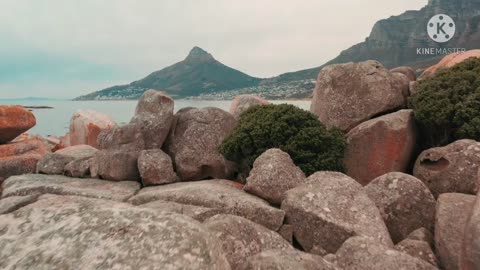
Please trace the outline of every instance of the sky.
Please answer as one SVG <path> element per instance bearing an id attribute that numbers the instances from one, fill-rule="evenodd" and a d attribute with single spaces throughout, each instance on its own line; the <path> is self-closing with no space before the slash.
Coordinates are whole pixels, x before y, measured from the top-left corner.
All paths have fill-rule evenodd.
<path id="1" fill-rule="evenodd" d="M 354 44 L 364 41 L 376 21 L 400 14 L 407 10 L 417 10 L 426 5 L 428 0 L 197 0 L 0 0 L 0 98 L 34 97 L 71 98 L 118 84 L 125 84 L 142 78 L 154 71 L 161 69 L 184 59 L 192 47 L 198 46 L 209 52 L 222 63 L 256 77 L 272 77 L 282 73 L 320 66 Z"/>

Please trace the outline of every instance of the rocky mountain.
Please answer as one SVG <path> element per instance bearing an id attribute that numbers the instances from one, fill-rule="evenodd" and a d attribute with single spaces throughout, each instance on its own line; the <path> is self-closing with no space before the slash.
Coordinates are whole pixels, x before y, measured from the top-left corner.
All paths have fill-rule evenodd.
<path id="1" fill-rule="evenodd" d="M 211 54 L 198 47 L 194 47 L 183 61 L 155 72 L 142 79 L 126 85 L 115 86 L 82 96 L 75 99 L 76 100 L 127 99 L 138 99 L 146 90 L 151 89 L 163 90 L 171 96 L 177 98 L 189 96 L 196 96 L 200 94 L 239 88 L 249 87 L 258 85 L 261 79 L 252 77 L 246 74 L 225 65 L 216 60 Z"/>

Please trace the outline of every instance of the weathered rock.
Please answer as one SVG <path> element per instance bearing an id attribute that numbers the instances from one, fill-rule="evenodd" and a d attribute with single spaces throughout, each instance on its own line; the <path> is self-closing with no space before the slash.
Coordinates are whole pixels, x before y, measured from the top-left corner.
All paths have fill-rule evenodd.
<path id="1" fill-rule="evenodd" d="M 337 269 L 336 267 L 319 256 L 289 249 L 290 250 L 270 250 L 264 251 L 256 255 L 246 258 L 246 261 L 237 269 L 242 270 L 257 270 L 261 269 L 276 270 L 333 270 Z"/>
<path id="2" fill-rule="evenodd" d="M 287 224 L 293 225 L 295 238 L 307 253 L 315 249 L 323 249 L 327 253 L 333 253 L 350 237 L 357 235 L 372 237 L 381 243 L 389 246 L 393 245 L 382 217 L 374 202 L 370 200 L 360 184 L 344 174 L 333 172 L 318 172 L 307 178 L 307 183 L 287 191 L 286 196 L 281 208 L 285 211 Z"/>
<path id="3" fill-rule="evenodd" d="M 460 269 L 460 257 L 464 232 L 471 208 L 475 200 L 476 196 L 456 193 L 444 193 L 439 196 L 436 209 L 435 231 L 434 235 L 435 239 L 435 245 L 436 253 L 440 262 L 440 266 L 446 269 L 453 270 Z"/>
<path id="4" fill-rule="evenodd" d="M 78 145 L 89 145 L 95 148 L 99 147 L 97 142 L 98 136 L 102 131 L 106 130 L 110 130 L 116 126 L 116 122 L 110 117 L 102 113 L 91 110 L 80 110 L 74 113 L 70 121 L 69 134 L 69 142 L 71 146 Z"/>
<path id="5" fill-rule="evenodd" d="M 230 108 L 229 112 L 237 119 L 239 119 L 241 114 L 247 110 L 251 107 L 258 105 L 264 105 L 269 104 L 269 102 L 260 97 L 252 95 L 240 95 L 235 97 L 230 107 Z"/>
<path id="6" fill-rule="evenodd" d="M 427 243 L 433 248 L 434 246 L 433 234 L 428 230 L 424 228 L 419 228 L 408 235 L 406 239 L 410 240 L 414 240 L 426 242 Z"/>
<path id="7" fill-rule="evenodd" d="M 417 133 L 413 111 L 411 110 L 403 110 L 367 121 L 359 125 L 350 131 L 347 135 L 347 146 L 344 159 L 345 168 L 348 175 L 356 180 L 363 185 L 367 184 L 375 178 L 390 172 L 407 172 L 416 147 Z"/>
<path id="8" fill-rule="evenodd" d="M 460 261 L 462 270 L 475 270 L 480 269 L 480 195 L 477 195 L 476 199 L 470 213 L 465 230 L 462 246 L 462 251 Z M 470 212 L 466 208 L 466 212 Z M 480 175 L 480 169 L 479 171 L 479 177 Z"/>
<path id="9" fill-rule="evenodd" d="M 394 243 L 397 243 L 404 239 L 415 230 L 423 227 L 432 231 L 434 224 L 436 203 L 435 199 L 427 187 L 418 179 L 412 176 L 398 172 L 394 172 L 378 177 L 365 187 L 365 190 L 370 199 L 374 202 L 380 211 Z"/>
<path id="10" fill-rule="evenodd" d="M 2 178 L 6 179 L 10 176 L 15 175 L 19 175 L 29 173 L 35 173 L 38 161 L 44 156 L 50 152 L 48 148 L 38 139 L 29 140 L 6 144 L 4 145 L 0 145 L 0 183 L 2 182 Z"/>
<path id="11" fill-rule="evenodd" d="M 29 195 L 25 196 L 13 196 L 5 198 L 0 200 L 0 215 L 6 214 L 14 211 L 22 207 L 31 203 L 35 202 L 38 196 L 36 195 Z"/>
<path id="12" fill-rule="evenodd" d="M 151 150 L 145 150 L 141 152 L 138 158 L 138 167 L 142 182 L 144 186 L 148 186 L 166 184 L 176 182 L 178 178 L 174 170 L 171 158 L 165 153 L 159 149 L 153 149 Z"/>
<path id="13" fill-rule="evenodd" d="M 100 133 L 98 137 L 98 144 L 100 149 L 121 149 L 129 151 L 140 151 L 145 149 L 145 144 L 141 130 L 140 125 L 136 124 L 128 124 L 121 126 L 117 127 L 110 130 L 106 130 Z"/>
<path id="14" fill-rule="evenodd" d="M 45 194 L 68 195 L 81 196 L 93 198 L 105 199 L 119 201 L 124 201 L 133 196 L 140 188 L 139 182 L 113 182 L 94 179 L 81 179 L 73 178 L 57 175 L 49 175 L 31 174 L 27 175 L 13 176 L 5 180 L 3 184 L 4 189 L 2 194 L 2 198 L 14 196 L 40 195 Z"/>
<path id="15" fill-rule="evenodd" d="M 283 224 L 278 231 L 279 234 L 286 240 L 291 244 L 293 244 L 293 226 L 288 224 Z"/>
<path id="16" fill-rule="evenodd" d="M 470 50 L 465 52 L 453 53 L 446 56 L 437 64 L 430 67 L 426 69 L 420 77 L 420 79 L 422 79 L 426 77 L 434 75 L 438 70 L 446 68 L 449 68 L 466 60 L 473 57 L 480 57 L 480 50 L 476 49 L 478 50 Z"/>
<path id="17" fill-rule="evenodd" d="M 247 258 L 266 250 L 277 249 L 281 250 L 290 249 L 294 249 L 291 245 L 277 233 L 266 228 L 260 225 L 241 217 L 229 215 L 217 215 L 208 219 L 204 222 L 204 226 L 214 234 L 219 240 L 222 246 L 222 249 L 232 269 L 237 269 L 245 260 Z"/>
<path id="18" fill-rule="evenodd" d="M 86 158 L 87 159 L 82 159 L 74 160 L 66 164 L 64 168 L 64 175 L 71 177 L 78 178 L 86 178 L 91 177 L 90 168 L 90 159 Z"/>
<path id="19" fill-rule="evenodd" d="M 183 215 L 134 207 L 124 203 L 71 196 L 57 196 L 50 195 L 41 197 L 38 201 L 7 215 L 3 215 L 0 221 L 1 234 L 0 241 L 2 248 L 0 255 L 0 269 L 7 269 L 160 269 L 197 269 L 208 270 L 212 269 L 225 270 L 230 269 L 217 240 L 199 223 Z"/>
<path id="20" fill-rule="evenodd" d="M 218 108 L 184 108 L 177 112 L 172 129 L 166 143 L 166 152 L 172 157 L 178 175 L 182 181 L 186 181 L 199 180 L 207 178 L 228 178 L 234 173 L 234 163 L 228 161 L 219 153 L 218 149 L 226 136 L 232 131 L 236 124 L 236 121 L 232 115 Z"/>
<path id="21" fill-rule="evenodd" d="M 111 149 L 107 150 L 102 150 L 97 152 L 90 161 L 90 168 L 92 177 L 99 177 L 103 179 L 115 181 L 135 180 L 139 180 L 140 176 L 137 165 L 137 161 L 140 154 L 140 151 L 129 151 L 121 149 Z"/>
<path id="22" fill-rule="evenodd" d="M 437 197 L 443 193 L 455 193 L 476 194 L 479 189 L 479 181 L 477 178 L 477 173 L 480 166 L 480 143 L 472 140 L 460 140 L 443 147 L 439 147 L 426 150 L 419 155 L 415 164 L 414 171 L 414 176 L 423 181 L 429 188 L 434 196 Z"/>
<path id="23" fill-rule="evenodd" d="M 222 211 L 219 209 L 210 208 L 199 206 L 187 204 L 183 204 L 174 202 L 166 201 L 153 201 L 145 204 L 139 205 L 139 207 L 143 207 L 148 208 L 165 211 L 172 212 L 188 216 L 198 221 L 202 222 L 209 218 L 218 214 L 222 214 Z"/>
<path id="24" fill-rule="evenodd" d="M 271 206 L 265 201 L 240 190 L 230 183 L 232 181 L 222 180 L 205 180 L 205 181 L 177 183 L 161 186 L 143 188 L 133 197 L 129 201 L 136 205 L 144 204 L 153 201 L 160 200 L 200 206 L 208 208 L 218 209 L 224 214 L 229 214 L 241 216 L 275 231 L 279 229 L 283 222 L 284 216 L 284 212 Z"/>
<path id="25" fill-rule="evenodd" d="M 243 189 L 249 193 L 253 194 L 266 200 L 273 204 L 280 205 L 285 192 L 305 182 L 306 178 L 301 169 L 294 164 L 288 153 L 286 153 L 279 149 L 269 149 L 257 158 L 254 163 L 246 184 Z"/>
<path id="26" fill-rule="evenodd" d="M 416 81 L 412 81 L 411 83 L 410 81 L 409 88 L 409 95 L 411 96 L 415 95 L 418 91 L 418 82 Z"/>
<path id="27" fill-rule="evenodd" d="M 63 174 L 65 166 L 70 162 L 76 160 L 81 160 L 91 158 L 98 150 L 92 146 L 86 145 L 76 145 L 59 150 L 53 153 L 50 153 L 46 155 L 38 162 L 37 167 L 37 173 L 52 174 Z"/>
<path id="28" fill-rule="evenodd" d="M 21 134 L 36 125 L 36 118 L 32 113 L 21 106 L 8 106 L 2 105 L 0 108 L 0 144 L 6 143 L 14 139 Z"/>
<path id="29" fill-rule="evenodd" d="M 409 80 L 410 81 L 415 81 L 417 80 L 417 76 L 415 70 L 414 72 L 413 68 L 405 66 L 400 67 L 394 68 L 389 71 L 392 73 L 399 73 L 405 75 Z"/>
<path id="30" fill-rule="evenodd" d="M 395 248 L 397 250 L 405 253 L 411 256 L 425 261 L 431 264 L 436 267 L 438 267 L 438 262 L 436 257 L 431 247 L 427 242 L 416 240 L 405 239 L 396 245 Z"/>
<path id="31" fill-rule="evenodd" d="M 336 254 L 336 262 L 338 267 L 345 270 L 384 270 L 388 269 L 423 270 L 434 270 L 438 268 L 424 261 L 411 256 L 407 254 L 385 246 L 370 238 L 356 236 L 347 240 L 338 251 Z"/>
<path id="32" fill-rule="evenodd" d="M 367 62 L 331 65 L 323 68 L 318 76 L 310 111 L 319 116 L 319 120 L 329 128 L 334 127 L 347 131 L 361 123 L 377 115 L 399 109 L 405 107 L 406 101 L 404 94 L 404 90 L 398 85 L 398 78 L 393 75 L 377 61 L 365 61 Z"/>

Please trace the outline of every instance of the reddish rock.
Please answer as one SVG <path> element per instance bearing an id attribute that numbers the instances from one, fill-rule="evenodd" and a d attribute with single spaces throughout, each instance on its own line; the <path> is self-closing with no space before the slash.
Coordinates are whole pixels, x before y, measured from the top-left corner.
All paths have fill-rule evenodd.
<path id="1" fill-rule="evenodd" d="M 331 65 L 322 69 L 318 76 L 313 98 L 311 105 L 311 111 L 318 116 L 320 121 L 328 127 L 335 127 L 345 131 L 348 131 L 363 122 L 377 115 L 402 108 L 406 106 L 405 92 L 409 90 L 404 88 L 403 83 L 399 83 L 399 77 L 395 76 L 385 68 L 378 61 L 365 61 L 367 62 Z"/>
<path id="2" fill-rule="evenodd" d="M 480 50 L 478 49 L 476 50 L 470 50 L 466 52 L 453 53 L 446 56 L 437 64 L 430 67 L 426 69 L 420 77 L 420 79 L 429 76 L 433 75 L 440 69 L 453 67 L 453 66 L 473 57 L 480 57 Z"/>
<path id="3" fill-rule="evenodd" d="M 128 151 L 121 149 L 110 149 L 108 150 L 98 151 L 89 162 L 92 177 L 98 177 L 102 179 L 116 181 L 123 181 L 127 180 L 130 181 L 139 180 L 140 176 L 137 165 L 137 161 L 141 151 Z"/>
<path id="4" fill-rule="evenodd" d="M 477 196 L 472 209 L 469 216 L 465 230 L 462 247 L 461 262 L 461 270 L 476 270 L 480 269 L 480 194 Z M 464 211 L 469 212 L 466 208 Z M 479 171 L 479 177 L 480 175 L 480 169 Z"/>
<path id="5" fill-rule="evenodd" d="M 237 119 L 239 119 L 240 115 L 251 107 L 258 105 L 264 105 L 269 104 L 269 102 L 260 97 L 252 95 L 240 95 L 235 97 L 230 107 L 230 108 L 229 112 Z"/>
<path id="6" fill-rule="evenodd" d="M 367 184 L 375 178 L 390 172 L 406 172 L 413 157 L 417 138 L 417 132 L 415 124 L 414 115 L 412 110 L 402 110 L 397 112 L 376 118 L 365 122 L 352 129 L 347 135 L 347 146 L 344 159 L 345 168 L 348 175 L 356 180 L 363 185 Z"/>
<path id="7" fill-rule="evenodd" d="M 145 150 L 141 152 L 138 161 L 138 167 L 142 180 L 143 186 L 148 186 L 166 184 L 176 182 L 178 178 L 174 170 L 171 158 L 165 153 L 159 149 L 153 149 L 151 150 Z"/>
<path id="8" fill-rule="evenodd" d="M 472 140 L 460 140 L 443 147 L 439 147 L 426 150 L 419 155 L 415 164 L 414 171 L 414 176 L 423 181 L 429 188 L 434 196 L 437 197 L 443 193 L 455 193 L 476 194 L 479 189 L 479 182 L 477 178 L 477 173 L 480 166 L 480 143 Z"/>
<path id="9" fill-rule="evenodd" d="M 7 143 L 31 128 L 36 125 L 36 120 L 35 116 L 31 112 L 20 106 L 8 106 L 2 105 L 0 108 L 0 144 Z"/>
<path id="10" fill-rule="evenodd" d="M 460 257 L 462 248 L 462 244 L 465 228 L 476 196 L 456 193 L 444 193 L 439 196 L 436 209 L 435 232 L 434 234 L 436 251 L 440 264 L 443 269 L 454 270 L 460 269 Z"/>
<path id="11" fill-rule="evenodd" d="M 93 147 L 98 148 L 97 138 L 100 133 L 104 130 L 108 130 L 114 128 L 116 125 L 115 121 L 107 115 L 91 110 L 78 110 L 72 117 L 70 121 L 69 139 L 69 143 L 67 144 L 72 146 L 77 145 L 89 145 Z"/>

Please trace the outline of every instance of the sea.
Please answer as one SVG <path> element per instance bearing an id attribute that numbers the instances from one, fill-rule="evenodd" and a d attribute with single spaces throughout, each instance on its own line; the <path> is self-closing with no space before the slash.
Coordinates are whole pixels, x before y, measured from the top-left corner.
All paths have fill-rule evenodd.
<path id="1" fill-rule="evenodd" d="M 63 136 L 68 132 L 70 119 L 77 110 L 86 109 L 94 110 L 106 114 L 110 116 L 120 125 L 128 123 L 133 116 L 137 102 L 136 100 L 108 101 L 82 101 L 60 100 L 48 100 L 10 99 L 4 100 L 0 99 L 0 105 L 44 106 L 53 108 L 31 109 L 37 120 L 36 126 L 29 130 L 28 133 L 44 136 L 52 135 L 53 136 Z M 228 111 L 232 102 L 233 101 L 200 100 L 175 100 L 175 112 L 186 107 L 195 107 L 199 108 L 210 107 L 216 107 Z M 310 109 L 310 101 L 296 100 L 276 100 L 270 102 L 274 104 L 280 104 L 285 103 L 292 104 L 306 110 Z"/>

